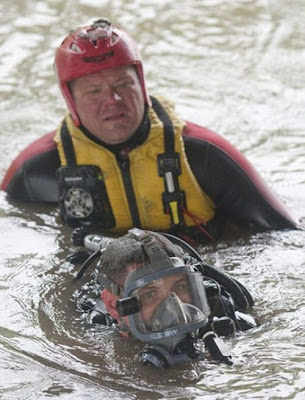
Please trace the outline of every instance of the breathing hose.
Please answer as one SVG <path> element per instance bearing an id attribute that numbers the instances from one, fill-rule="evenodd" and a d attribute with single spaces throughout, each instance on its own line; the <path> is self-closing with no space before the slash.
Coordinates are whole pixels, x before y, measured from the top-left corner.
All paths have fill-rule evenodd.
<path id="1" fill-rule="evenodd" d="M 175 244 L 181 246 L 185 250 L 193 257 L 199 261 L 198 267 L 203 275 L 215 280 L 220 284 L 226 288 L 231 294 L 236 304 L 243 310 L 249 307 L 253 307 L 254 302 L 252 297 L 248 290 L 240 283 L 235 279 L 213 267 L 204 263 L 201 257 L 197 251 L 191 246 L 183 240 L 173 235 L 166 233 L 160 233 L 166 237 Z"/>

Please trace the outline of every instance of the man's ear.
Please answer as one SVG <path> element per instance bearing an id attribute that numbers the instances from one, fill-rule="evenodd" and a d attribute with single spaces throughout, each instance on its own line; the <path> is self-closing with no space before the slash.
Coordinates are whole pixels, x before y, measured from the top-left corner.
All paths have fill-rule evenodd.
<path id="1" fill-rule="evenodd" d="M 103 301 L 109 314 L 111 315 L 111 317 L 117 320 L 119 319 L 119 315 L 116 308 L 116 303 L 119 298 L 119 297 L 110 292 L 108 289 L 104 289 L 101 293 L 101 298 Z"/>

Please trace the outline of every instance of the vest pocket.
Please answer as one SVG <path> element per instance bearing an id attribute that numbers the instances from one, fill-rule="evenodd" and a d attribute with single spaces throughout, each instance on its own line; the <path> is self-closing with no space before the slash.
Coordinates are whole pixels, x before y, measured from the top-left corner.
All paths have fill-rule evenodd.
<path id="1" fill-rule="evenodd" d="M 115 225 L 115 219 L 106 189 L 103 173 L 99 167 L 92 165 L 80 165 L 78 166 L 66 166 L 58 168 L 57 175 L 60 199 L 59 201 L 61 216 L 64 222 L 73 227 L 86 226 L 92 226 L 104 229 L 112 229 Z"/>

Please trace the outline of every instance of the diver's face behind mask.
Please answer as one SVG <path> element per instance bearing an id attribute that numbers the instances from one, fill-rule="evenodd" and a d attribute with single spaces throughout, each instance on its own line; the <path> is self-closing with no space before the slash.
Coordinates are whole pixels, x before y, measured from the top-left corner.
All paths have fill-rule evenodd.
<path id="1" fill-rule="evenodd" d="M 203 327 L 207 324 L 210 312 L 203 285 L 201 273 L 197 272 L 192 266 L 186 266 L 179 258 L 171 258 L 174 267 L 164 269 L 160 268 L 156 271 L 149 265 L 138 269 L 129 274 L 125 282 L 125 288 L 124 293 L 126 297 L 123 302 L 129 299 L 137 303 L 133 313 L 129 312 L 129 319 L 130 327 L 134 336 L 146 343 L 161 345 L 167 348 L 168 351 L 172 352 L 178 343 L 184 338 L 187 333 L 194 332 Z"/>
<path id="2" fill-rule="evenodd" d="M 140 289 L 133 292 L 131 296 L 137 296 L 140 304 L 141 316 L 147 328 L 151 329 L 153 331 L 158 331 L 183 323 L 187 322 L 186 313 L 185 315 L 183 304 L 191 302 L 191 295 L 187 277 L 185 274 L 179 274 L 154 281 L 146 285 Z"/>

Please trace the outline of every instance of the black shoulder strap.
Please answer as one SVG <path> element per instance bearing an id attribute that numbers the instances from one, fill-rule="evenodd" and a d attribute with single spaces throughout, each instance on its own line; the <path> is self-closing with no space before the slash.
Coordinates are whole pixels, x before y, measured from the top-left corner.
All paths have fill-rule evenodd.
<path id="1" fill-rule="evenodd" d="M 153 108 L 159 118 L 163 124 L 164 128 L 164 142 L 165 154 L 170 155 L 174 155 L 175 153 L 175 143 L 174 130 L 172 122 L 165 110 L 161 104 L 156 98 L 152 97 L 151 96 L 152 104 Z"/>
<path id="2" fill-rule="evenodd" d="M 64 120 L 60 131 L 61 139 L 67 163 L 67 166 L 77 166 L 76 155 L 75 157 L 75 152 L 71 136 L 68 130 L 66 120 Z"/>
<path id="3" fill-rule="evenodd" d="M 155 98 L 151 97 L 153 109 L 163 124 L 164 130 L 164 153 L 158 154 L 158 168 L 159 176 L 163 176 L 164 180 L 165 190 L 162 195 L 163 206 L 165 213 L 169 213 L 171 217 L 172 228 L 180 227 L 185 225 L 183 214 L 183 207 L 185 207 L 185 195 L 184 191 L 180 190 L 178 177 L 181 173 L 180 154 L 175 152 L 175 136 L 172 121 L 159 101 Z"/>

